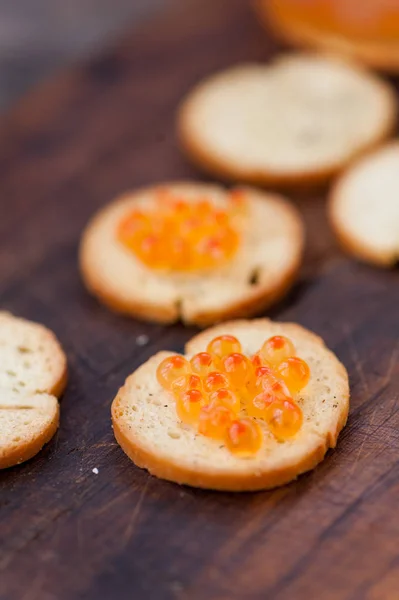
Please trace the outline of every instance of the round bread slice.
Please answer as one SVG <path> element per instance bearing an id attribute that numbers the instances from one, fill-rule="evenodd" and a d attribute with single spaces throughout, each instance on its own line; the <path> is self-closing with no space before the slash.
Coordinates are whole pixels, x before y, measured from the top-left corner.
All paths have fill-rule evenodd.
<path id="1" fill-rule="evenodd" d="M 275 32 L 288 42 L 300 47 L 311 48 L 329 52 L 355 60 L 369 67 L 394 74 L 399 72 L 399 53 L 397 43 L 386 42 L 382 43 L 372 39 L 366 40 L 340 36 L 318 28 L 311 24 L 282 18 L 280 11 L 276 9 L 277 4 L 268 0 L 259 0 L 254 4 L 259 16 L 268 29 L 272 26 Z"/>
<path id="2" fill-rule="evenodd" d="M 194 337 L 186 346 L 187 357 L 205 349 L 209 341 L 216 336 L 227 333 L 235 335 L 243 345 L 243 350 L 247 355 L 256 352 L 268 337 L 279 334 L 286 335 L 294 342 L 299 356 L 308 362 L 311 372 L 311 380 L 297 400 L 303 412 L 304 418 L 303 426 L 295 438 L 282 443 L 266 437 L 261 450 L 253 457 L 244 459 L 235 457 L 219 442 L 197 434 L 193 428 L 184 425 L 178 420 L 173 399 L 157 382 L 156 369 L 159 362 L 172 353 L 162 352 L 154 356 L 127 379 L 112 404 L 112 419 L 115 436 L 124 451 L 139 467 L 146 468 L 152 475 L 182 484 L 219 490 L 246 491 L 272 488 L 286 483 L 316 466 L 323 458 L 329 448 L 335 447 L 339 433 L 346 423 L 349 405 L 349 389 L 347 372 L 334 354 L 327 349 L 320 338 L 298 325 L 289 323 L 276 323 L 266 319 L 249 321 L 242 320 L 222 324 L 207 330 Z M 266 427 L 262 420 L 257 420 L 262 427 Z"/>
<path id="3" fill-rule="evenodd" d="M 185 273 L 156 271 L 148 268 L 117 240 L 116 234 L 117 226 L 125 214 L 134 207 L 152 205 L 161 187 L 152 187 L 125 195 L 103 209 L 92 219 L 83 235 L 80 251 L 80 263 L 82 275 L 88 289 L 113 310 L 144 319 L 167 323 L 179 320 L 203 326 L 228 318 L 251 315 L 264 309 L 284 295 L 295 279 L 301 263 L 304 237 L 302 222 L 297 210 L 287 201 L 278 196 L 265 193 L 255 189 L 243 188 L 248 204 L 248 216 L 244 218 L 239 249 L 227 263 L 206 271 Z M 193 203 L 207 197 L 215 206 L 226 207 L 229 201 L 229 192 L 220 186 L 198 183 L 175 183 L 161 186 Z"/>
<path id="4" fill-rule="evenodd" d="M 257 184 L 276 185 L 320 184 L 333 176 L 357 156 L 381 142 L 392 132 L 396 118 L 396 102 L 394 93 L 389 85 L 377 77 L 338 59 L 302 54 L 283 56 L 266 65 L 258 64 L 246 64 L 234 67 L 213 76 L 198 85 L 188 96 L 181 106 L 178 119 L 178 127 L 181 144 L 193 161 L 211 173 L 228 178 Z"/>
<path id="5" fill-rule="evenodd" d="M 66 357 L 53 333 L 41 325 L 16 317 L 6 312 L 0 312 L 0 468 L 6 468 L 25 461 L 37 454 L 45 443 L 49 441 L 57 430 L 59 421 L 59 407 L 57 398 L 63 392 L 67 377 Z"/>
<path id="6" fill-rule="evenodd" d="M 395 142 L 360 160 L 341 176 L 332 189 L 329 204 L 329 215 L 332 226 L 338 238 L 345 249 L 356 257 L 367 262 L 384 267 L 393 267 L 399 262 L 399 142 Z"/>

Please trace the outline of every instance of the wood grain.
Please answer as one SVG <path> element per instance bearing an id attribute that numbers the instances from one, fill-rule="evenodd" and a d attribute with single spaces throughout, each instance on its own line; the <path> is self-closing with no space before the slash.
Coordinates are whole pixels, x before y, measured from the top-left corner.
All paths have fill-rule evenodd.
<path id="1" fill-rule="evenodd" d="M 174 137 L 174 113 L 179 99 L 199 77 L 238 61 L 264 60 L 277 50 L 273 42 L 263 34 L 245 0 L 187 0 L 163 17 L 122 40 L 116 48 L 56 78 L 30 95 L 0 123 L 0 301 L 2 307 L 45 324 L 55 330 L 67 350 L 70 366 L 70 382 L 62 403 L 62 424 L 56 438 L 34 460 L 0 474 L 0 600 L 184 599 L 393 600 L 399 598 L 399 558 L 397 504 L 399 493 L 399 343 L 399 272 L 379 271 L 357 264 L 339 253 L 326 224 L 323 195 L 305 194 L 297 201 L 308 224 L 308 248 L 301 280 L 288 298 L 270 313 L 273 318 L 297 321 L 321 334 L 349 369 L 352 389 L 351 417 L 337 447 L 315 471 L 274 492 L 236 495 L 199 491 L 156 480 L 132 465 L 113 441 L 110 423 L 110 403 L 117 389 L 131 371 L 160 348 L 179 350 L 194 331 L 179 326 L 165 327 L 127 320 L 109 313 L 85 293 L 78 274 L 76 260 L 79 235 L 91 213 L 126 188 L 166 180 L 200 176 L 180 155 Z M 145 333 L 149 344 L 139 347 L 135 338 Z"/>

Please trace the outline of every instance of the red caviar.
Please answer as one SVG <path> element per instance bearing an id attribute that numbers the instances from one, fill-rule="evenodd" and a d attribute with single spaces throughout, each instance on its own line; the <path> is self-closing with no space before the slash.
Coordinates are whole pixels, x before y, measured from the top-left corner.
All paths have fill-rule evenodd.
<path id="1" fill-rule="evenodd" d="M 204 397 L 201 391 L 196 389 L 189 389 L 181 394 L 178 398 L 176 404 L 176 411 L 180 419 L 187 424 L 196 424 L 198 421 L 201 408 L 204 403 Z"/>
<path id="2" fill-rule="evenodd" d="M 241 345 L 238 339 L 231 335 L 222 335 L 215 338 L 208 344 L 207 348 L 207 352 L 212 356 L 215 361 L 219 363 L 227 355 L 234 353 L 241 353 Z"/>
<path id="3" fill-rule="evenodd" d="M 280 363 L 277 369 L 278 374 L 284 381 L 291 392 L 296 394 L 308 384 L 310 377 L 310 372 L 309 365 L 299 357 L 293 356 Z"/>
<path id="4" fill-rule="evenodd" d="M 162 387 L 171 391 L 174 381 L 183 375 L 189 374 L 190 370 L 190 366 L 187 360 L 183 357 L 178 355 L 174 355 L 163 360 L 157 368 L 157 378 Z"/>
<path id="5" fill-rule="evenodd" d="M 227 430 L 225 437 L 225 442 L 228 449 L 233 453 L 243 457 L 250 457 L 257 453 L 261 446 L 262 442 L 262 432 L 260 427 L 254 419 L 243 418 L 233 422 Z"/>
<path id="6" fill-rule="evenodd" d="M 171 389 L 175 395 L 179 395 L 184 392 L 190 389 L 195 389 L 202 390 L 202 382 L 199 376 L 195 374 L 185 374 L 187 375 L 182 375 L 173 381 Z"/>
<path id="7" fill-rule="evenodd" d="M 224 373 L 218 372 L 211 372 L 204 378 L 203 382 L 204 388 L 206 392 L 211 393 L 219 389 L 224 388 L 229 388 L 229 381 L 227 377 Z"/>
<path id="8" fill-rule="evenodd" d="M 228 450 L 238 456 L 246 457 L 254 455 L 261 448 L 263 436 L 262 428 L 281 443 L 297 434 L 303 423 L 302 411 L 295 401 L 295 395 L 307 385 L 311 373 L 306 362 L 295 355 L 295 349 L 291 341 L 283 336 L 274 336 L 266 341 L 258 352 L 250 358 L 242 353 L 242 346 L 238 339 L 228 334 L 216 337 L 208 344 L 207 351 L 194 355 L 189 362 L 180 355 L 168 357 L 161 362 L 157 370 L 157 379 L 163 388 L 173 393 L 176 399 L 176 413 L 183 422 L 192 426 L 201 434 L 218 441 L 223 440 Z M 178 210 L 184 210 L 183 204 Z"/>
<path id="9" fill-rule="evenodd" d="M 201 408 L 199 416 L 199 423 L 198 430 L 201 434 L 214 439 L 219 440 L 224 438 L 227 427 L 229 427 L 233 421 L 236 415 L 227 406 L 211 404 Z"/>
<path id="10" fill-rule="evenodd" d="M 251 364 L 248 358 L 240 353 L 236 352 L 224 357 L 222 361 L 223 368 L 227 375 L 233 388 L 240 388 L 246 386 L 250 379 L 252 373 Z"/>
<path id="11" fill-rule="evenodd" d="M 269 404 L 266 410 L 266 414 L 265 419 L 268 423 L 270 430 L 277 439 L 282 441 L 295 435 L 299 430 L 302 424 L 303 418 L 301 408 L 291 399 L 287 399 L 283 401 L 276 401 Z"/>
<path id="12" fill-rule="evenodd" d="M 295 348 L 291 341 L 284 336 L 280 336 L 276 335 L 268 339 L 263 345 L 260 351 L 260 354 L 263 360 L 270 362 L 273 365 L 278 365 L 282 361 L 289 357 L 295 355 Z"/>
<path id="13" fill-rule="evenodd" d="M 194 372 L 203 377 L 209 374 L 210 372 L 215 370 L 212 357 L 208 352 L 202 352 L 193 356 L 190 361 L 191 368 Z"/>
<path id="14" fill-rule="evenodd" d="M 210 405 L 221 405 L 226 407 L 235 413 L 239 413 L 241 406 L 240 400 L 237 394 L 229 389 L 224 388 L 220 388 L 209 395 Z"/>
<path id="15" fill-rule="evenodd" d="M 135 208 L 123 217 L 117 228 L 117 238 L 128 250 L 132 251 L 143 264 L 153 269 L 164 269 L 180 271 L 193 271 L 215 267 L 232 258 L 238 249 L 240 238 L 236 223 L 238 205 L 241 211 L 247 204 L 244 198 L 238 202 L 233 192 L 231 202 L 223 209 L 215 207 L 213 203 L 205 199 L 191 201 L 178 197 L 166 190 L 160 190 L 153 204 L 145 208 Z"/>

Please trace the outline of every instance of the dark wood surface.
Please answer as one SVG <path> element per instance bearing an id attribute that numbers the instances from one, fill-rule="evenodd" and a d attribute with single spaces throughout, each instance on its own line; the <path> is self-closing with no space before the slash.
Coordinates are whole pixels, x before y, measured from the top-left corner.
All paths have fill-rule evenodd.
<path id="1" fill-rule="evenodd" d="M 66 0 L 0 0 L 0 110 L 4 110 L 13 101 L 41 79 L 47 77 L 62 65 L 93 52 L 116 35 L 118 31 L 127 27 L 130 22 L 132 26 L 149 17 L 152 13 L 172 0 Z"/>
<path id="2" fill-rule="evenodd" d="M 118 387 L 132 370 L 160 348 L 179 350 L 194 331 L 179 326 L 167 327 L 139 323 L 110 314 L 83 291 L 76 264 L 79 234 L 93 211 L 127 188 L 157 181 L 200 176 L 180 155 L 174 137 L 173 115 L 179 99 L 200 77 L 237 61 L 267 59 L 277 48 L 261 30 L 245 0 L 187 0 L 170 13 L 124 39 L 118 47 L 46 84 L 21 102 L 0 124 L 0 304 L 17 314 L 45 323 L 57 333 L 68 354 L 71 378 L 62 403 L 62 425 L 55 438 L 34 460 L 0 474 L 0 600 L 150 599 L 189 598 L 300 600 L 397 600 L 399 596 L 399 420 L 398 403 L 399 381 L 399 273 L 374 270 L 344 257 L 336 247 L 325 221 L 323 195 L 305 194 L 297 200 L 308 225 L 308 249 L 301 279 L 287 299 L 269 313 L 274 318 L 297 321 L 321 334 L 349 369 L 352 391 L 350 419 L 335 451 L 313 472 L 274 492 L 236 495 L 201 491 L 163 482 L 134 467 L 114 442 L 110 422 L 110 404 Z M 137 346 L 136 337 L 148 334 L 148 345 Z"/>

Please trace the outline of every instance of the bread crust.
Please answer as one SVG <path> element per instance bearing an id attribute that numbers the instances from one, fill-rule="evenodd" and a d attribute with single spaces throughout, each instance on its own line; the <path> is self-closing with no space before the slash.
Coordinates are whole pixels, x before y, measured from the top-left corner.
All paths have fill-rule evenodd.
<path id="1" fill-rule="evenodd" d="M 391 248 L 378 248 L 370 245 L 367 232 L 364 233 L 364 239 L 362 240 L 351 231 L 351 224 L 342 212 L 342 210 L 345 206 L 346 185 L 348 177 L 352 175 L 365 161 L 373 160 L 391 149 L 397 152 L 399 161 L 399 142 L 392 142 L 364 158 L 353 164 L 351 168 L 343 173 L 341 177 L 336 181 L 331 189 L 327 206 L 329 220 L 332 228 L 342 248 L 349 254 L 362 261 L 378 267 L 389 269 L 397 265 L 399 258 L 399 243 Z M 381 205 L 380 210 L 383 210 L 383 197 L 381 197 Z"/>
<path id="2" fill-rule="evenodd" d="M 245 189 L 250 199 L 250 210 L 255 206 L 258 211 L 266 210 L 275 211 L 284 222 L 281 235 L 290 236 L 291 242 L 286 265 L 278 274 L 273 275 L 273 282 L 265 277 L 255 286 L 237 287 L 237 293 L 224 304 L 217 306 L 203 307 L 200 302 L 192 302 L 193 290 L 206 279 L 213 282 L 211 293 L 216 293 L 225 282 L 218 275 L 225 273 L 225 269 L 231 269 L 231 277 L 235 277 L 234 266 L 241 251 L 221 270 L 217 268 L 193 279 L 191 275 L 187 275 L 187 282 L 194 281 L 188 297 L 187 288 L 181 285 L 181 278 L 176 284 L 176 292 L 171 300 L 156 292 L 143 300 L 138 293 L 140 285 L 128 294 L 120 288 L 116 290 L 113 286 L 112 277 L 105 277 L 100 264 L 96 263 L 96 254 L 105 237 L 99 231 L 106 219 L 110 220 L 110 229 L 115 223 L 109 214 L 123 206 L 130 206 L 141 198 L 142 194 L 152 194 L 160 188 L 157 186 L 136 191 L 131 195 L 125 195 L 110 204 L 96 215 L 88 225 L 83 235 L 80 250 L 80 270 L 87 289 L 107 306 L 116 312 L 146 320 L 172 324 L 180 319 L 185 323 L 205 327 L 221 320 L 242 316 L 249 316 L 265 309 L 284 295 L 295 281 L 302 261 L 304 238 L 304 231 L 301 219 L 296 209 L 283 198 L 248 188 Z M 224 189 L 219 186 L 195 183 L 178 182 L 163 184 L 162 188 L 189 188 L 200 193 L 216 193 L 220 196 L 226 197 Z M 148 282 L 161 280 L 158 274 L 142 265 L 137 265 L 137 270 L 131 272 L 133 276 L 137 273 Z M 266 267 L 270 257 L 261 256 L 259 251 L 258 263 L 260 272 Z M 129 253 L 129 261 L 135 261 L 133 255 Z M 248 274 L 252 268 L 248 265 Z M 126 260 L 120 253 L 120 258 Z M 117 263 L 114 271 L 118 270 Z"/>
<path id="3" fill-rule="evenodd" d="M 272 488 L 289 482 L 305 472 L 314 468 L 324 457 L 329 448 L 334 448 L 339 434 L 347 420 L 349 405 L 349 388 L 347 372 L 344 367 L 332 353 L 327 350 L 322 340 L 312 333 L 296 324 L 284 323 L 273 323 L 266 318 L 252 321 L 235 321 L 218 325 L 199 334 L 190 340 L 186 346 L 186 354 L 190 355 L 203 349 L 209 339 L 221 333 L 231 332 L 239 337 L 242 332 L 265 331 L 266 336 L 272 327 L 296 340 L 300 339 L 318 350 L 322 359 L 329 362 L 337 382 L 337 388 L 342 392 L 337 398 L 337 412 L 332 415 L 322 432 L 314 436 L 310 428 L 307 433 L 306 449 L 303 448 L 303 439 L 298 441 L 298 453 L 294 453 L 286 460 L 273 466 L 273 453 L 268 462 L 246 468 L 237 458 L 237 469 L 228 465 L 224 468 L 219 467 L 217 455 L 206 463 L 194 458 L 191 462 L 185 457 L 163 452 L 161 447 L 155 448 L 140 434 L 140 426 L 144 428 L 146 424 L 146 410 L 157 410 L 138 403 L 138 394 L 142 393 L 143 385 L 150 377 L 155 378 L 155 365 L 171 353 L 162 352 L 152 358 L 129 377 L 112 403 L 112 420 L 115 437 L 126 454 L 137 466 L 144 468 L 157 477 L 178 483 L 196 487 L 230 491 L 253 491 Z M 138 420 L 137 425 L 130 422 L 126 415 L 132 405 Z M 159 397 L 159 404 L 163 405 L 165 396 Z M 162 421 L 162 412 L 160 408 L 159 416 Z"/>
<path id="4" fill-rule="evenodd" d="M 32 407 L 31 413 L 34 427 L 28 417 L 26 427 L 19 425 L 16 437 L 8 447 L 0 446 L 0 469 L 7 468 L 22 463 L 36 455 L 46 443 L 50 441 L 58 429 L 60 412 L 57 399 L 61 396 L 65 388 L 68 378 L 66 357 L 54 333 L 42 325 L 20 318 L 16 317 L 9 313 L 0 311 L 0 336 L 5 327 L 10 327 L 15 338 L 9 340 L 10 348 L 20 343 L 19 336 L 27 336 L 30 340 L 34 339 L 36 344 L 48 352 L 51 357 L 51 370 L 45 379 L 46 383 L 42 388 L 42 380 L 36 382 L 35 375 L 23 381 L 24 387 L 19 390 L 17 397 L 22 403 L 26 400 Z M 1 406 L 2 401 L 6 400 L 9 394 L 16 393 L 12 383 L 8 384 L 3 383 L 0 389 L 0 418 L 5 417 L 4 427 L 11 427 L 6 418 L 20 409 L 16 406 L 14 407 Z M 48 409 L 44 412 L 35 410 L 35 397 L 41 398 L 49 396 Z"/>
<path id="5" fill-rule="evenodd" d="M 192 126 L 193 116 L 196 110 L 196 92 L 205 82 L 200 83 L 182 102 L 178 110 L 177 129 L 178 139 L 183 150 L 193 163 L 203 170 L 227 181 L 245 182 L 251 185 L 272 187 L 289 190 L 295 188 L 305 189 L 321 186 L 332 179 L 339 172 L 354 160 L 379 146 L 386 139 L 391 136 L 395 129 L 397 117 L 396 102 L 394 95 L 385 83 L 380 81 L 380 91 L 387 96 L 390 92 L 391 98 L 385 117 L 378 132 L 369 143 L 365 143 L 361 149 L 353 150 L 350 155 L 316 168 L 304 170 L 298 169 L 277 172 L 266 168 L 259 169 L 249 168 L 242 165 L 232 164 L 226 159 L 210 150 L 198 139 Z"/>
<path id="6" fill-rule="evenodd" d="M 286 41 L 300 47 L 307 48 L 315 48 L 320 50 L 342 55 L 359 62 L 365 66 L 385 72 L 394 73 L 399 73 L 399 52 L 394 52 L 390 49 L 372 41 L 365 41 L 346 39 L 324 31 L 322 32 L 307 24 L 282 21 L 272 10 L 268 10 L 269 0 L 258 0 L 253 3 L 261 22 L 270 30 L 270 24 L 275 32 Z"/>
<path id="7" fill-rule="evenodd" d="M 26 439 L 21 439 L 20 443 L 16 446 L 11 447 L 6 453 L 0 456 L 0 469 L 3 469 L 18 465 L 32 458 L 42 450 L 43 446 L 49 442 L 58 430 L 60 417 L 59 404 L 57 403 L 54 413 L 43 427 L 39 429 L 34 437 Z"/>

